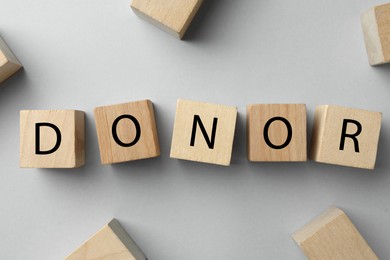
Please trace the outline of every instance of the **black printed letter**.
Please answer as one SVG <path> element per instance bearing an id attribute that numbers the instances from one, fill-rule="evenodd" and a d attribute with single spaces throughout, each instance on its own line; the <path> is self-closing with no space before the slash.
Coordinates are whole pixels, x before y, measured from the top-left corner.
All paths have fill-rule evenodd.
<path id="1" fill-rule="evenodd" d="M 117 144 L 123 147 L 130 147 L 134 145 L 139 141 L 141 134 L 141 130 L 140 125 L 137 119 L 134 117 L 130 115 L 122 115 L 115 119 L 114 123 L 113 121 L 112 130 L 112 134 L 114 139 Z M 123 119 L 128 119 L 132 121 L 133 122 L 136 129 L 136 133 L 135 137 L 133 141 L 129 143 L 124 143 L 118 138 L 117 131 L 117 126 L 120 120 L 122 120 Z"/>
<path id="2" fill-rule="evenodd" d="M 288 120 L 282 117 L 274 117 L 270 119 L 269 119 L 265 125 L 263 135 L 264 135 L 264 139 L 267 145 L 272 148 L 275 149 L 282 149 L 286 147 L 291 142 L 292 136 L 292 129 L 291 125 Z M 288 131 L 286 140 L 283 144 L 279 145 L 273 145 L 269 139 L 268 133 L 270 125 L 275 121 L 281 121 L 286 125 L 287 131 Z"/>
<path id="3" fill-rule="evenodd" d="M 197 124 L 199 124 L 200 129 L 206 141 L 209 148 L 212 149 L 214 148 L 215 141 L 216 131 L 217 126 L 218 118 L 214 118 L 213 121 L 212 131 L 211 136 L 211 141 L 210 139 L 199 116 L 200 115 L 194 115 L 193 125 L 192 129 L 192 133 L 191 137 L 190 146 L 194 146 L 196 134 Z"/>
<path id="4" fill-rule="evenodd" d="M 60 147 L 61 141 L 61 133 L 58 127 L 53 124 L 44 122 L 45 123 L 36 123 L 35 126 L 35 152 L 36 154 L 45 155 L 53 153 Z M 40 148 L 40 127 L 43 127 L 41 126 L 51 127 L 56 133 L 57 138 L 55 146 L 51 149 L 46 151 L 41 151 Z"/>
<path id="5" fill-rule="evenodd" d="M 359 145 L 358 141 L 356 137 L 360 134 L 362 130 L 362 126 L 361 125 L 358 121 L 351 119 L 344 119 L 343 121 L 343 125 L 342 129 L 340 145 L 339 149 L 342 150 L 344 150 L 345 138 L 350 138 L 353 140 L 355 149 L 355 152 L 359 153 Z M 348 122 L 356 125 L 357 129 L 356 133 L 354 134 L 346 134 Z"/>

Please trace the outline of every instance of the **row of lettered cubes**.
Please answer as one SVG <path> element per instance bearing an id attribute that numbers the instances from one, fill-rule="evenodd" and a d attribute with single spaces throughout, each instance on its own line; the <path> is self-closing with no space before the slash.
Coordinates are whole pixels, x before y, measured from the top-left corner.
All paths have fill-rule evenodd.
<path id="1" fill-rule="evenodd" d="M 316 107 L 310 151 L 310 159 L 319 162 L 360 168 L 373 169 L 375 165 L 381 125 L 382 113 L 336 106 L 323 105 Z M 71 168 L 83 166 L 85 162 L 85 113 L 77 110 L 22 110 L 20 114 L 20 166 L 36 168 Z M 172 139 L 170 157 L 180 159 L 229 166 L 231 160 L 237 115 L 237 107 L 178 99 Z M 307 162 L 307 113 L 305 104 L 254 104 L 247 106 L 247 148 L 248 160 L 252 162 Z M 103 165 L 156 157 L 160 155 L 160 149 L 155 116 L 152 102 L 148 100 L 139 101 L 95 108 L 94 113 L 101 160 Z"/>

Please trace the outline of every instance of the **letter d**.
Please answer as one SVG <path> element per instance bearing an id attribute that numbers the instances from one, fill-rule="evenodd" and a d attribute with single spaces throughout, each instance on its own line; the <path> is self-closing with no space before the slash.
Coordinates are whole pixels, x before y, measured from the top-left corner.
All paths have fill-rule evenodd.
<path id="1" fill-rule="evenodd" d="M 61 133 L 58 127 L 53 124 L 45 122 L 43 123 L 36 123 L 35 126 L 35 141 L 36 139 L 35 146 L 35 153 L 41 155 L 45 155 L 53 153 L 60 147 L 61 141 Z M 49 127 L 53 129 L 55 131 L 57 139 L 56 142 L 55 146 L 51 149 L 46 151 L 42 151 L 40 148 L 40 128 L 44 126 Z"/>

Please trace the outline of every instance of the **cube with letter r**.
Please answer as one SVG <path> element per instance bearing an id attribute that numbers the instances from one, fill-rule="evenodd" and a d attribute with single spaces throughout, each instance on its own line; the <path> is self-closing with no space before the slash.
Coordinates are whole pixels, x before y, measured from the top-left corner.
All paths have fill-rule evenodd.
<path id="1" fill-rule="evenodd" d="M 333 106 L 325 105 L 316 107 L 313 132 L 312 136 L 311 153 L 311 159 L 318 162 L 368 169 L 374 169 L 375 165 L 381 126 L 382 113 L 369 111 L 338 106 Z"/>

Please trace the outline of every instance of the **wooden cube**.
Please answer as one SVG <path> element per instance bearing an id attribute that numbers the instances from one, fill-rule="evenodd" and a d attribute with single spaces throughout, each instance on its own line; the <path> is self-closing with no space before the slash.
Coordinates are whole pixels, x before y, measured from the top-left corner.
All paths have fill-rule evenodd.
<path id="1" fill-rule="evenodd" d="M 377 65 L 390 62 L 390 3 L 382 5 L 376 6 L 362 14 L 361 19 L 369 62 L 372 65 Z"/>
<path id="2" fill-rule="evenodd" d="M 184 35 L 186 31 L 198 10 L 204 0 L 133 0 L 131 6 L 134 12 L 142 18 L 148 21 L 163 30 L 176 37 L 181 39 Z"/>
<path id="3" fill-rule="evenodd" d="M 304 252 L 308 259 L 321 259 L 344 260 L 348 259 L 359 260 L 373 260 L 378 258 L 344 212 L 338 208 L 332 207 L 293 234 L 293 238 Z"/>
<path id="4" fill-rule="evenodd" d="M 174 158 L 214 164 L 227 166 L 230 165 L 233 143 L 237 114 L 237 108 L 230 106 L 212 104 L 192 101 L 179 99 L 177 103 L 176 114 L 173 133 L 170 157 Z"/>
<path id="5" fill-rule="evenodd" d="M 67 260 L 93 260 L 97 259 L 108 260 L 146 260 L 146 256 L 144 254 L 122 227 L 116 219 L 114 219 L 107 224 L 99 231 L 70 255 L 65 258 Z"/>
<path id="6" fill-rule="evenodd" d="M 307 139 L 306 116 L 306 106 L 303 104 L 258 104 L 247 106 L 247 138 L 248 160 L 254 162 L 298 162 L 307 160 Z"/>
<path id="7" fill-rule="evenodd" d="M 318 162 L 368 169 L 374 169 L 378 146 L 381 124 L 382 115 L 378 112 L 372 112 L 364 110 L 335 106 L 324 105 L 316 107 L 315 114 L 311 148 L 311 159 Z"/>
<path id="8" fill-rule="evenodd" d="M 153 106 L 151 100 L 144 100 L 135 102 L 99 107 L 95 108 L 94 112 L 98 139 L 102 164 L 109 164 L 136 160 L 157 157 L 160 155 L 160 150 Z"/>
<path id="9" fill-rule="evenodd" d="M 4 81 L 10 77 L 22 68 L 22 66 L 10 49 L 8 47 L 2 38 L 0 36 L 0 83 L 4 82 Z"/>
<path id="10" fill-rule="evenodd" d="M 20 112 L 20 167 L 35 168 L 75 168 L 84 165 L 85 161 L 85 114 L 83 111 L 69 110 L 24 110 Z"/>

